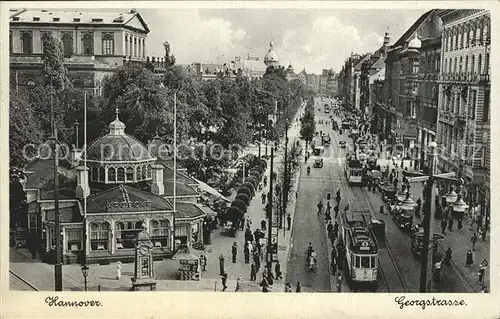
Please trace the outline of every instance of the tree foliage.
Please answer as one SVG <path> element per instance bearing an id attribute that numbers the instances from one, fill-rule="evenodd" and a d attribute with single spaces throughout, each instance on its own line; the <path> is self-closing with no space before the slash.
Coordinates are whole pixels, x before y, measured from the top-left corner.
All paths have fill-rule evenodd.
<path id="1" fill-rule="evenodd" d="M 49 33 L 45 33 L 42 35 L 43 51 L 42 57 L 43 63 L 43 74 L 45 86 L 50 86 L 58 93 L 71 86 L 71 83 L 67 75 L 67 71 L 64 65 L 64 59 L 61 40 L 56 39 Z"/>
<path id="2" fill-rule="evenodd" d="M 309 99 L 305 109 L 304 116 L 300 119 L 301 123 L 300 134 L 301 138 L 305 140 L 307 143 L 311 143 L 311 142 L 315 135 L 316 131 L 315 121 L 314 116 L 314 103 L 313 98 Z"/>

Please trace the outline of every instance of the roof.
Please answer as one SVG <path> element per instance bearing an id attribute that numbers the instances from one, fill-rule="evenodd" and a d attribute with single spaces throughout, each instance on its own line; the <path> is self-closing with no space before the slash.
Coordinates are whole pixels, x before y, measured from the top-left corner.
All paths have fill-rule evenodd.
<path id="1" fill-rule="evenodd" d="M 136 211 L 138 208 L 132 207 L 137 202 L 150 202 L 150 204 L 146 207 L 148 211 L 165 210 L 172 210 L 173 208 L 168 201 L 161 196 L 151 193 L 139 190 L 126 185 L 120 185 L 118 186 L 96 194 L 90 195 L 87 199 L 87 213 L 113 212 L 114 211 Z M 128 207 L 113 209 L 108 208 L 108 202 L 116 202 L 129 204 Z"/>
<path id="2" fill-rule="evenodd" d="M 185 172 L 177 170 L 176 177 L 176 182 L 178 183 L 182 183 L 190 185 L 191 184 L 199 184 L 199 182 L 188 175 Z M 173 168 L 171 168 L 165 165 L 162 165 L 164 168 L 163 172 L 164 176 L 164 181 L 173 181 L 174 174 L 173 173 Z"/>
<path id="3" fill-rule="evenodd" d="M 157 163 L 163 165 L 167 167 L 172 168 L 174 167 L 174 162 L 173 158 L 162 159 L 161 157 L 157 157 Z M 176 164 L 177 171 L 186 171 L 188 170 L 179 164 L 179 159 L 178 161 L 177 159 Z"/>
<path id="4" fill-rule="evenodd" d="M 83 221 L 83 217 L 80 211 L 79 205 L 72 205 L 74 206 L 59 208 L 60 222 L 64 223 L 79 222 Z M 48 209 L 50 210 L 46 210 L 45 220 L 48 221 L 55 221 L 55 210 L 53 209 Z"/>
<path id="5" fill-rule="evenodd" d="M 191 252 L 188 246 L 183 246 L 179 248 L 179 249 L 174 255 L 172 258 L 174 260 L 196 260 L 199 258 Z"/>
<path id="6" fill-rule="evenodd" d="M 433 9 L 428 11 L 418 18 L 416 22 L 414 22 L 412 26 L 394 43 L 393 47 L 401 46 L 405 44 L 405 43 L 418 28 L 429 16 L 432 12 L 436 10 L 437 9 Z"/>
<path id="7" fill-rule="evenodd" d="M 198 182 L 199 186 L 200 189 L 212 195 L 225 201 L 229 203 L 231 202 L 229 199 L 224 196 L 219 192 L 202 181 L 196 180 Z"/>
<path id="8" fill-rule="evenodd" d="M 142 28 L 146 33 L 150 32 L 149 28 L 139 13 L 135 10 L 131 10 L 128 12 L 108 12 L 96 11 L 92 12 L 76 11 L 65 11 L 38 9 L 27 9 L 19 11 L 18 13 L 10 15 L 10 23 L 51 24 L 78 24 L 107 25 L 128 26 L 137 29 Z M 55 22 L 54 18 L 59 18 L 59 20 Z M 137 17 L 137 22 L 133 21 Z"/>
<path id="9" fill-rule="evenodd" d="M 29 164 L 24 171 L 27 177 L 26 182 L 26 189 L 39 189 L 45 186 L 50 182 L 53 182 L 54 176 L 54 161 L 51 159 L 40 159 L 36 161 Z M 74 171 L 69 167 L 69 164 L 64 161 L 60 161 L 60 163 L 58 171 L 60 176 L 64 176 L 70 179 L 76 178 Z"/>
<path id="10" fill-rule="evenodd" d="M 381 57 L 377 59 L 376 62 L 372 64 L 371 68 L 374 69 L 380 69 L 385 67 L 385 58 Z"/>
<path id="11" fill-rule="evenodd" d="M 190 219 L 195 218 L 202 217 L 206 215 L 204 211 L 196 204 L 191 202 L 180 201 L 176 201 L 176 209 L 175 216 L 176 220 L 179 219 Z"/>
<path id="12" fill-rule="evenodd" d="M 356 71 L 360 71 L 363 64 L 363 63 L 371 57 L 369 54 L 365 54 L 357 64 L 355 65 L 354 70 Z"/>
<path id="13" fill-rule="evenodd" d="M 199 193 L 194 190 L 194 189 L 187 185 L 186 184 L 177 182 L 176 185 L 176 196 L 199 196 Z M 173 197 L 174 184 L 173 181 L 164 181 L 164 194 L 163 196 L 169 197 Z"/>
<path id="14" fill-rule="evenodd" d="M 247 69 L 251 71 L 260 71 L 265 72 L 267 69 L 267 67 L 263 61 L 247 60 L 243 60 L 239 62 L 240 65 L 236 67 L 239 67 L 243 69 Z"/>
<path id="15" fill-rule="evenodd" d="M 131 136 L 125 134 L 123 135 L 114 135 L 108 134 L 96 140 L 89 146 L 87 159 L 89 160 L 110 162 L 117 161 L 135 162 L 138 161 L 153 160 L 155 159 L 144 145 L 139 141 Z"/>

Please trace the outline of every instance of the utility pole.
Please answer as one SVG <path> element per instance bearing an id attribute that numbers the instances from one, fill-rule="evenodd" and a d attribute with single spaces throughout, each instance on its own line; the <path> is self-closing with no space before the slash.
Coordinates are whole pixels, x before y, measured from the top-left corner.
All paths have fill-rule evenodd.
<path id="1" fill-rule="evenodd" d="M 270 176 L 269 180 L 270 180 L 269 186 L 268 199 L 268 207 L 267 211 L 268 225 L 268 230 L 267 251 L 267 264 L 268 270 L 272 270 L 272 244 L 271 240 L 272 232 L 272 218 L 273 196 L 273 172 L 274 150 L 274 146 L 271 149 L 271 155 Z"/>
<path id="2" fill-rule="evenodd" d="M 285 228 L 284 221 L 285 219 L 287 203 L 288 195 L 288 178 L 289 180 L 288 171 L 288 161 L 287 163 L 288 157 L 287 151 L 288 149 L 288 124 L 289 126 L 288 120 L 285 124 L 285 143 L 284 164 L 284 169 L 283 184 L 282 193 L 283 197 L 282 202 L 282 212 L 280 215 L 279 227 L 283 227 L 284 230 Z"/>

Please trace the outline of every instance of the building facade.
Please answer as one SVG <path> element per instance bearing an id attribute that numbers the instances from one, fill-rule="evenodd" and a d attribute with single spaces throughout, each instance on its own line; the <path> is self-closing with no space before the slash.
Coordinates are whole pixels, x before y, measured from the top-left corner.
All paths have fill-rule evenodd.
<path id="1" fill-rule="evenodd" d="M 123 64 L 123 60 L 136 61 L 146 61 L 146 44 L 149 28 L 137 11 L 111 13 L 99 12 L 79 12 L 23 9 L 10 13 L 9 47 L 10 57 L 11 86 L 16 89 L 34 86 L 43 82 L 42 73 L 43 63 L 42 59 L 43 49 L 42 37 L 46 32 L 62 42 L 64 57 L 64 63 L 69 73 L 69 77 L 75 86 L 99 93 L 102 85 L 102 79 Z"/>
<path id="2" fill-rule="evenodd" d="M 468 203 L 480 203 L 484 209 L 488 209 L 490 193 L 490 86 L 490 63 L 491 19 L 489 10 L 477 9 L 464 9 L 462 10 L 439 10 L 438 14 L 442 19 L 444 27 L 442 43 L 441 69 L 439 79 L 439 93 L 437 135 L 441 150 L 439 158 L 439 168 L 445 171 L 454 171 L 465 179 L 468 184 Z"/>

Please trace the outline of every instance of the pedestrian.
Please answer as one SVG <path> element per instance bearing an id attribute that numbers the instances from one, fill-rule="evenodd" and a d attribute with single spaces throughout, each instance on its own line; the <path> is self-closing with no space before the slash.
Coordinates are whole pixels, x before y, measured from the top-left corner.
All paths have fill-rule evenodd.
<path id="1" fill-rule="evenodd" d="M 339 272 L 337 277 L 336 280 L 336 284 L 337 292 L 341 292 L 342 278 L 342 276 L 340 272 Z"/>
<path id="2" fill-rule="evenodd" d="M 442 234 L 446 234 L 445 229 L 446 231 L 447 222 L 445 218 L 444 217 L 441 221 L 441 226 Z"/>
<path id="3" fill-rule="evenodd" d="M 267 266 L 264 266 L 264 268 L 262 272 L 262 274 L 263 278 L 264 278 L 268 279 L 269 275 L 269 271 Z"/>
<path id="4" fill-rule="evenodd" d="M 265 204 L 266 202 L 266 194 L 264 191 L 261 196 L 262 204 Z"/>
<path id="5" fill-rule="evenodd" d="M 237 279 L 235 290 L 235 292 L 241 292 L 242 290 L 241 285 L 242 275 L 240 274 Z"/>
<path id="6" fill-rule="evenodd" d="M 237 244 L 235 241 L 232 246 L 232 262 L 235 263 L 236 263 L 237 251 Z"/>
<path id="7" fill-rule="evenodd" d="M 471 250 L 468 250 L 467 254 L 466 255 L 466 267 L 470 267 L 473 263 L 473 255 Z"/>
<path id="8" fill-rule="evenodd" d="M 417 199 L 417 204 L 415 212 L 416 217 L 420 219 L 420 211 L 422 204 L 422 202 L 420 198 Z"/>
<path id="9" fill-rule="evenodd" d="M 223 255 L 221 253 L 219 257 L 220 274 L 222 276 L 224 275 L 225 271 L 224 266 L 224 262 L 225 260 Z"/>
<path id="10" fill-rule="evenodd" d="M 327 230 L 328 234 L 333 233 L 334 227 L 332 223 L 330 222 L 332 221 L 329 221 L 327 226 Z"/>
<path id="11" fill-rule="evenodd" d="M 251 264 L 250 276 L 250 280 L 254 282 L 255 282 L 256 279 L 257 269 L 255 262 Z"/>
<path id="12" fill-rule="evenodd" d="M 291 215 L 289 214 L 287 214 L 287 229 L 290 230 L 291 228 Z"/>
<path id="13" fill-rule="evenodd" d="M 301 283 L 299 280 L 297 283 L 296 289 L 296 293 L 300 293 L 301 291 Z"/>
<path id="14" fill-rule="evenodd" d="M 322 213 L 323 205 L 321 201 L 321 199 L 317 205 L 318 211 L 318 215 Z"/>
<path id="15" fill-rule="evenodd" d="M 340 189 L 338 189 L 336 193 L 336 198 L 337 204 L 339 204 L 341 200 L 341 198 Z"/>
<path id="16" fill-rule="evenodd" d="M 339 204 L 337 204 L 334 208 L 335 215 L 335 219 L 337 219 L 339 210 Z"/>
<path id="17" fill-rule="evenodd" d="M 285 293 L 290 293 L 292 292 L 292 288 L 290 283 L 286 283 L 285 288 Z"/>
<path id="18" fill-rule="evenodd" d="M 225 291 L 227 288 L 227 281 L 228 275 L 225 271 L 222 275 L 222 280 L 221 278 L 222 282 L 223 290 L 221 291 Z"/>
<path id="19" fill-rule="evenodd" d="M 475 247 L 478 237 L 476 233 L 477 232 L 474 232 L 471 238 L 472 248 L 472 250 L 475 250 Z"/>
<path id="20" fill-rule="evenodd" d="M 256 268 L 257 272 L 260 268 L 260 256 L 257 252 L 257 250 L 254 254 L 254 261 Z"/>
<path id="21" fill-rule="evenodd" d="M 119 280 L 120 280 L 121 276 L 121 270 L 122 268 L 121 261 L 118 261 L 117 264 L 116 268 L 117 274 L 116 279 Z"/>
<path id="22" fill-rule="evenodd" d="M 264 187 L 268 186 L 267 185 L 267 175 L 265 175 L 264 178 L 263 183 L 264 181 Z"/>
<path id="23" fill-rule="evenodd" d="M 202 271 L 206 271 L 207 259 L 205 255 L 203 254 L 201 254 L 200 258 L 200 262 L 202 270 Z"/>
<path id="24" fill-rule="evenodd" d="M 262 292 L 270 292 L 269 284 L 266 277 L 264 277 L 261 282 Z"/>
<path id="25" fill-rule="evenodd" d="M 280 265 L 279 261 L 278 261 L 275 266 L 275 271 L 277 281 L 279 279 L 283 279 Z"/>
<path id="26" fill-rule="evenodd" d="M 488 262 L 487 262 L 486 258 L 484 258 L 479 267 L 478 278 L 480 283 L 483 284 L 484 284 L 484 277 L 485 271 L 488 266 Z"/>
<path id="27" fill-rule="evenodd" d="M 250 217 L 248 215 L 246 219 L 247 227 L 249 229 L 250 229 L 252 224 L 252 221 Z"/>
<path id="28" fill-rule="evenodd" d="M 249 263 L 250 254 L 248 242 L 244 247 L 244 259 L 245 263 Z"/>
<path id="29" fill-rule="evenodd" d="M 261 227 L 264 232 L 266 229 L 266 221 L 267 220 L 263 219 L 261 221 Z"/>
<path id="30" fill-rule="evenodd" d="M 453 225 L 453 219 L 451 216 L 448 221 L 448 230 L 451 231 L 452 231 Z"/>

